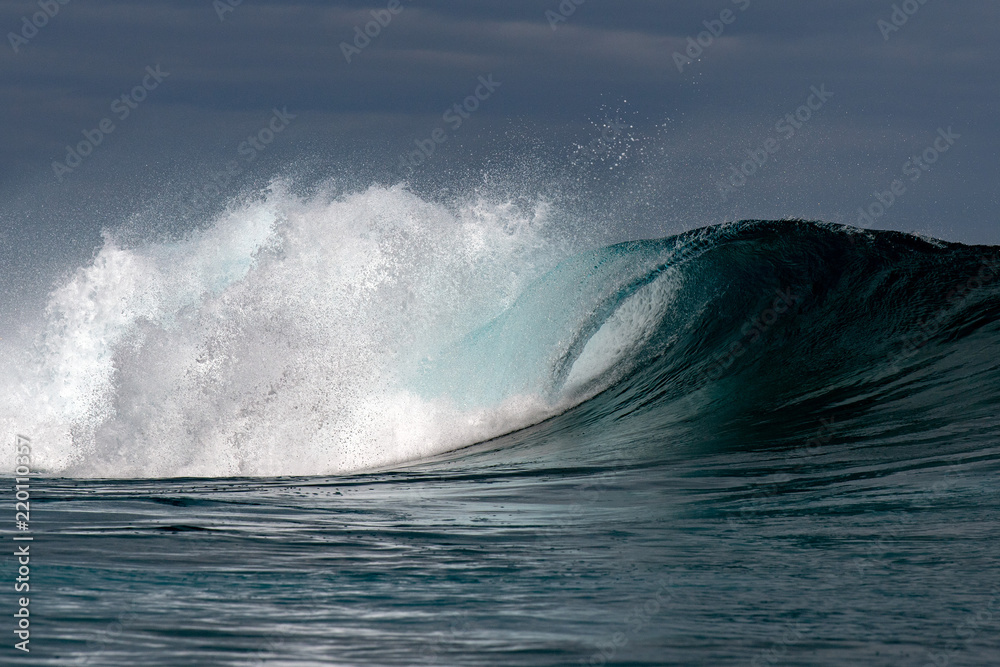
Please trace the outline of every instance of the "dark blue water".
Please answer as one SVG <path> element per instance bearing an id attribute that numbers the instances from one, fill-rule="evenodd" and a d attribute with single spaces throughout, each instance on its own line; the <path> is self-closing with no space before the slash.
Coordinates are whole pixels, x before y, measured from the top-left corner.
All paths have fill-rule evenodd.
<path id="1" fill-rule="evenodd" d="M 537 313 L 547 289 L 574 283 L 593 305 L 552 366 L 548 390 L 585 398 L 542 423 L 463 449 L 360 473 L 314 477 L 75 479 L 45 475 L 33 482 L 32 636 L 30 657 L 4 648 L 4 665 L 772 665 L 1000 665 L 1000 268 L 997 248 L 957 246 L 905 236 L 799 223 L 749 223 L 697 232 L 687 237 L 614 246 L 568 261 L 545 276 L 496 318 L 417 371 L 426 395 L 456 390 L 458 381 L 437 367 L 459 367 L 508 336 L 526 336 L 524 313 Z M 667 310 L 634 304 L 663 277 L 673 280 Z M 647 321 L 650 312 L 660 319 L 640 337 L 617 338 L 622 322 Z M 489 388 L 467 379 L 469 403 L 485 401 Z M 554 304 L 539 341 L 561 316 Z M 296 441 L 274 443 L 294 456 Z"/>
<path id="2" fill-rule="evenodd" d="M 935 656 L 947 656 L 948 664 L 991 664 L 1000 651 L 997 523 L 999 447 L 918 457 L 903 464 L 864 455 L 857 443 L 830 443 L 819 460 L 798 468 L 779 451 L 672 457 L 654 466 L 587 468 L 503 466 L 375 475 L 316 480 L 201 480 L 45 483 L 35 550 L 33 653 L 19 664 L 305 665 L 810 664 L 934 664 Z"/>

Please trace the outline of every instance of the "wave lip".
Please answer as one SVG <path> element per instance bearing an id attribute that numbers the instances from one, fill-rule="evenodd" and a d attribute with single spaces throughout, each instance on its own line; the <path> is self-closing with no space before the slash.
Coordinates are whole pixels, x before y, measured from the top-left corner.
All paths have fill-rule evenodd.
<path id="1" fill-rule="evenodd" d="M 813 452 L 817 433 L 828 440 L 831 423 L 839 440 L 891 445 L 936 442 L 943 447 L 1000 435 L 995 406 L 1000 398 L 1000 368 L 995 363 L 1000 344 L 1000 248 L 970 247 L 891 232 L 866 231 L 837 225 L 796 221 L 745 221 L 647 244 L 676 254 L 681 247 L 698 249 L 683 254 L 683 262 L 664 264 L 677 273 L 679 285 L 658 323 L 629 356 L 627 370 L 609 388 L 547 423 L 515 438 L 521 449 L 529 441 L 538 449 L 583 462 L 606 460 L 610 454 L 656 460 L 677 444 L 695 449 L 782 447 Z"/>

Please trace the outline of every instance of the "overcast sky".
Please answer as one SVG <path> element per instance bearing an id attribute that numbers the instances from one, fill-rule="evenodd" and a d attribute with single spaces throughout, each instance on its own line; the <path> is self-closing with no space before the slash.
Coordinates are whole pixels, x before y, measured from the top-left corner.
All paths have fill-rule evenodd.
<path id="1" fill-rule="evenodd" d="M 800 217 L 925 233 L 961 242 L 1000 243 L 997 210 L 1000 91 L 1000 4 L 993 0 L 879 2 L 867 1 L 658 0 L 414 0 L 359 2 L 152 0 L 135 2 L 35 0 L 0 4 L 0 115 L 3 270 L 10 289 L 13 254 L 43 265 L 57 255 L 75 262 L 100 244 L 100 229 L 115 226 L 138 210 L 161 209 L 182 226 L 201 209 L 281 172 L 306 182 L 334 176 L 351 188 L 408 181 L 415 190 L 461 189 L 489 172 L 535 187 L 567 183 L 625 236 L 664 236 L 684 229 L 739 218 Z M 214 201 L 205 186 L 225 171 L 236 164 Z M 420 146 L 435 148 L 418 166 L 402 158 Z M 66 149 L 94 142 L 92 154 L 74 159 Z M 264 131 L 267 146 L 243 143 Z"/>

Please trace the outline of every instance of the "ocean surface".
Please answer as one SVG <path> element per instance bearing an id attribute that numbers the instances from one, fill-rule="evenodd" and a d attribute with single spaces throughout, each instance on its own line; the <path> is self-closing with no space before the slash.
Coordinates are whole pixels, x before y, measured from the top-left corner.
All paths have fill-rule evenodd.
<path id="1" fill-rule="evenodd" d="M 965 246 L 916 236 L 800 221 L 747 221 L 694 230 L 664 239 L 605 244 L 563 234 L 556 213 L 542 205 L 441 207 L 398 187 L 339 197 L 297 197 L 279 189 L 182 238 L 134 244 L 110 234 L 92 262 L 63 279 L 19 336 L 5 337 L 0 427 L 31 440 L 31 654 L 4 645 L 2 664 L 116 667 L 142 665 L 1000 665 L 1000 248 Z M 18 602 L 10 588 L 2 601 L 10 620 Z M 6 555 L 3 572 L 13 582 L 17 557 Z"/>

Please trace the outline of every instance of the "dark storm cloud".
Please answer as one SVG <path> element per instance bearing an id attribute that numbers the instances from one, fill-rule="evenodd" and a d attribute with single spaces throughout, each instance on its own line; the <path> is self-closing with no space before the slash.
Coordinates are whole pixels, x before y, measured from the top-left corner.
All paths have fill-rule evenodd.
<path id="1" fill-rule="evenodd" d="M 605 2 L 588 0 L 553 31 L 543 13 L 558 10 L 559 2 L 401 2 L 405 10 L 349 65 L 338 45 L 351 40 L 353 28 L 373 19 L 369 12 L 387 3 L 266 3 L 245 1 L 219 20 L 210 1 L 124 3 L 71 1 L 16 55 L 8 48 L 2 60 L 3 94 L 24 116 L 4 130 L 15 135 L 25 119 L 40 127 L 70 115 L 82 121 L 133 80 L 146 64 L 162 62 L 177 72 L 171 87 L 150 104 L 232 109 L 262 108 L 262 88 L 300 107 L 329 112 L 432 112 L 467 77 L 487 71 L 502 71 L 519 95 L 505 97 L 505 113 L 574 113 L 563 101 L 607 90 L 632 92 L 646 99 L 684 105 L 686 77 L 676 71 L 671 55 L 730 3 Z M 980 95 L 997 73 L 997 51 L 989 34 L 1000 15 L 994 2 L 968 3 L 960 9 L 932 0 L 887 44 L 876 29 L 876 18 L 889 16 L 891 4 L 860 2 L 767 3 L 755 0 L 694 68 L 711 78 L 700 83 L 754 104 L 750 91 L 784 86 L 787 81 L 817 75 L 847 79 L 864 88 L 881 90 L 884 101 L 933 81 L 926 99 Z M 39 8 L 33 3 L 15 3 L 0 11 L 0 27 L 17 29 L 20 18 Z"/>
<path id="2" fill-rule="evenodd" d="M 399 0 L 402 11 L 347 63 L 341 46 L 389 2 L 266 2 L 245 0 L 222 15 L 212 0 L 128 2 L 70 0 L 14 54 L 7 37 L 40 8 L 36 2 L 6 3 L 0 10 L 0 92 L 5 102 L 0 115 L 0 187 L 45 182 L 46 198 L 106 201 L 105 189 L 120 189 L 118 170 L 155 174 L 160 161 L 204 163 L 187 171 L 215 170 L 277 107 L 290 109 L 298 118 L 268 156 L 293 156 L 308 146 L 327 154 L 352 146 L 367 151 L 369 162 L 389 165 L 439 122 L 443 111 L 472 93 L 479 75 L 493 74 L 503 87 L 477 110 L 476 127 L 455 138 L 448 150 L 464 145 L 463 160 L 474 162 L 494 143 L 516 143 L 529 132 L 555 143 L 586 142 L 589 122 L 617 114 L 642 127 L 638 133 L 663 164 L 643 164 L 644 178 L 673 193 L 670 207 L 699 222 L 752 214 L 821 215 L 849 223 L 855 209 L 941 126 L 956 125 L 966 139 L 936 176 L 936 190 L 909 199 L 935 216 L 984 215 L 992 205 L 998 135 L 996 127 L 1000 57 L 993 34 L 1000 10 L 991 0 L 956 3 L 910 0 L 918 10 L 886 41 L 876 21 L 891 20 L 894 2 L 835 0 L 798 3 L 757 0 L 680 2 L 536 1 Z M 801 104 L 811 85 L 827 84 L 837 96 L 735 201 L 718 202 L 715 188 L 720 176 L 773 130 L 774 121 Z M 169 75 L 84 167 L 57 185 L 50 165 L 109 113 L 112 102 L 141 82 L 146 67 L 160 65 Z M 715 23 L 724 9 L 736 17 L 681 73 L 673 56 Z M 967 238 L 1000 238 L 980 227 L 965 234 Z M 563 12 L 565 21 L 552 22 L 545 12 Z"/>

